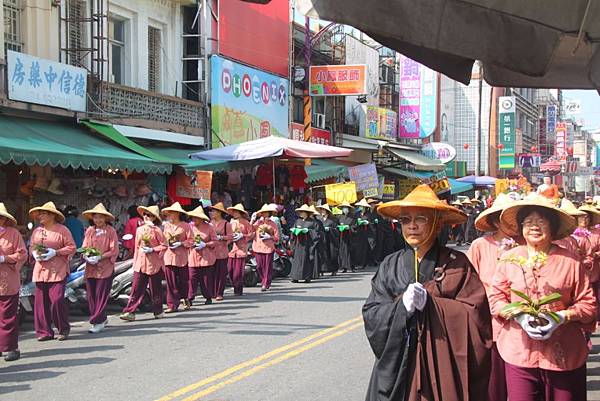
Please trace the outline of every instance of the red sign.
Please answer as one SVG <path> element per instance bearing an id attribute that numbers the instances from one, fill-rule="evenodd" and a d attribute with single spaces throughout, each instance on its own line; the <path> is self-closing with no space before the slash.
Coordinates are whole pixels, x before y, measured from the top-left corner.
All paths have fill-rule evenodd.
<path id="1" fill-rule="evenodd" d="M 272 1 L 267 4 L 254 4 L 243 1 L 236 1 L 228 0 L 219 2 L 219 42 L 218 46 L 220 54 L 266 71 L 287 77 L 288 73 L 290 14 L 289 0 L 282 0 Z"/>
<path id="2" fill-rule="evenodd" d="M 304 138 L 303 125 L 299 123 L 291 123 L 290 128 L 290 139 L 301 141 L 303 141 Z"/>
<path id="3" fill-rule="evenodd" d="M 567 128 L 565 123 L 556 123 L 556 133 L 555 148 L 556 156 L 558 156 L 560 160 L 566 160 L 568 154 L 567 149 Z"/>
<path id="4" fill-rule="evenodd" d="M 313 96 L 320 96 L 361 95 L 367 93 L 366 85 L 367 79 L 367 69 L 366 65 L 323 65 L 319 66 L 310 66 L 310 94 Z"/>
<path id="5" fill-rule="evenodd" d="M 310 142 L 327 145 L 331 145 L 331 131 L 312 127 L 311 130 L 311 137 L 309 141 Z M 304 134 L 303 125 L 299 123 L 291 123 L 290 128 L 290 139 L 304 141 Z"/>

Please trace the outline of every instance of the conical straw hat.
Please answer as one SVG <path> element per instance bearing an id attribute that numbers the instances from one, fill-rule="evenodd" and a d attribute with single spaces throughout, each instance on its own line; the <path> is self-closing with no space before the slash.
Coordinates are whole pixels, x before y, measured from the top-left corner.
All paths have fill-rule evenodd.
<path id="1" fill-rule="evenodd" d="M 8 212 L 4 204 L 5 203 L 0 203 L 0 216 L 5 217 L 8 221 L 10 225 L 17 225 L 17 220 L 9 213 Z"/>
<path id="2" fill-rule="evenodd" d="M 154 216 L 156 217 L 159 222 L 162 222 L 162 219 L 161 219 L 159 207 L 155 205 L 151 206 L 147 206 L 149 207 L 142 206 L 138 206 L 137 211 L 139 215 L 143 217 L 144 212 L 145 213 L 149 213 Z"/>
<path id="3" fill-rule="evenodd" d="M 582 210 L 577 209 L 577 207 L 569 200 L 563 197 L 562 202 L 560 208 L 570 215 L 574 217 L 585 216 L 586 212 Z"/>
<path id="4" fill-rule="evenodd" d="M 198 206 L 198 207 L 191 211 L 186 213 L 191 217 L 194 217 L 199 218 L 207 222 L 210 221 L 209 217 L 206 215 L 204 211 L 202 206 Z"/>
<path id="5" fill-rule="evenodd" d="M 175 202 L 170 206 L 166 208 L 163 208 L 161 212 L 164 216 L 165 212 L 173 212 L 182 213 L 186 215 L 189 213 L 183 209 L 179 202 Z"/>
<path id="6" fill-rule="evenodd" d="M 499 221 L 500 215 L 504 208 L 508 205 L 514 201 L 507 195 L 501 192 L 496 198 L 494 202 L 491 207 L 487 209 L 480 213 L 478 217 L 475 221 L 475 226 L 479 231 L 488 232 L 493 232 L 498 229 L 493 225 L 494 220 Z"/>
<path id="7" fill-rule="evenodd" d="M 48 202 L 44 204 L 44 205 L 30 209 L 29 214 L 32 219 L 37 219 L 39 212 L 44 211 L 51 213 L 57 216 L 59 223 L 64 223 L 65 219 L 64 215 L 58 210 L 53 202 Z"/>
<path id="8" fill-rule="evenodd" d="M 107 210 L 103 204 L 99 203 L 92 209 L 84 211 L 82 214 L 86 219 L 90 220 L 92 219 L 94 214 L 101 214 L 109 218 L 111 220 L 109 221 L 114 221 L 115 217 L 109 212 Z"/>
<path id="9" fill-rule="evenodd" d="M 329 206 L 328 204 L 325 204 L 317 206 L 316 205 L 316 209 L 322 209 L 328 211 L 331 215 L 332 211 Z"/>
<path id="10" fill-rule="evenodd" d="M 361 207 L 359 206 L 366 207 L 370 207 L 370 205 L 364 197 L 363 199 L 353 205 L 356 207 Z"/>
<path id="11" fill-rule="evenodd" d="M 270 204 L 264 204 L 261 209 L 257 211 L 257 213 L 261 213 L 266 212 L 273 213 L 277 212 L 277 208 L 276 205 Z"/>
<path id="12" fill-rule="evenodd" d="M 302 212 L 313 213 L 313 212 L 307 204 L 303 204 L 300 208 L 295 209 L 296 212 Z"/>
<path id="13" fill-rule="evenodd" d="M 587 213 L 591 214 L 591 222 L 590 224 L 596 226 L 594 225 L 600 224 L 600 211 L 591 205 L 586 204 L 580 207 L 579 210 L 583 212 L 587 212 Z"/>
<path id="14" fill-rule="evenodd" d="M 243 204 L 239 203 L 235 205 L 235 206 L 227 208 L 227 212 L 231 214 L 232 211 L 238 211 L 242 213 L 243 214 L 248 215 L 248 213 L 244 208 Z"/>
<path id="15" fill-rule="evenodd" d="M 212 206 L 209 206 L 209 209 L 211 209 L 219 211 L 225 214 L 229 214 L 225 208 L 223 203 L 221 202 L 218 203 Z"/>

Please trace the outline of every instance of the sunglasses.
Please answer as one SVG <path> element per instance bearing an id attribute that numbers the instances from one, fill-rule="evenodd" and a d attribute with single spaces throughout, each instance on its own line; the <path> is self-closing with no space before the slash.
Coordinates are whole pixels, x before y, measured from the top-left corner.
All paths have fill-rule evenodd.
<path id="1" fill-rule="evenodd" d="M 149 213 L 144 213 L 143 216 L 145 217 L 154 218 L 155 216 Z"/>

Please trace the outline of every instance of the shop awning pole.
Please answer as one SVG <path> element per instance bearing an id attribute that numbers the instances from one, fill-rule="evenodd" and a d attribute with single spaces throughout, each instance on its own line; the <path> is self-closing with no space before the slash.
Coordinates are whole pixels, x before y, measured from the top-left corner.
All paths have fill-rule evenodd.
<path id="1" fill-rule="evenodd" d="M 272 158 L 272 162 L 273 188 L 273 197 L 271 201 L 271 203 L 275 203 L 276 195 L 276 187 L 275 168 L 275 158 Z"/>

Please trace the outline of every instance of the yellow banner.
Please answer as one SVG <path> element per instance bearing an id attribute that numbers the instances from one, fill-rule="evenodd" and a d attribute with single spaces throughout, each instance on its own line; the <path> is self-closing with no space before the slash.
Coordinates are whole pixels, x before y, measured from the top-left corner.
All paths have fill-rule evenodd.
<path id="1" fill-rule="evenodd" d="M 356 202 L 357 198 L 356 189 L 356 183 L 353 181 L 350 182 L 325 185 L 327 203 L 331 206 L 339 205 L 344 202 L 352 203 Z"/>

